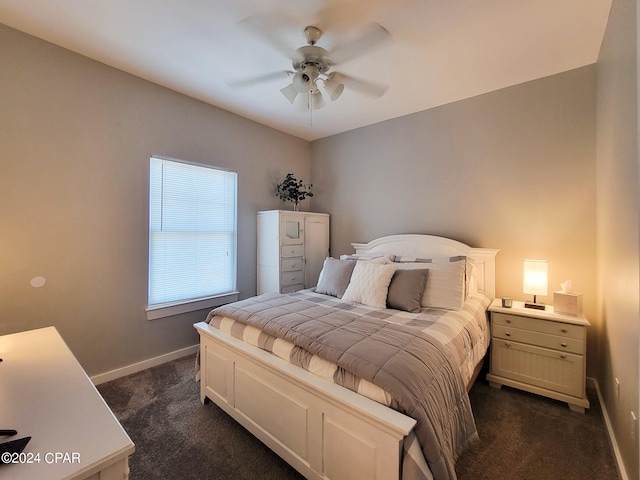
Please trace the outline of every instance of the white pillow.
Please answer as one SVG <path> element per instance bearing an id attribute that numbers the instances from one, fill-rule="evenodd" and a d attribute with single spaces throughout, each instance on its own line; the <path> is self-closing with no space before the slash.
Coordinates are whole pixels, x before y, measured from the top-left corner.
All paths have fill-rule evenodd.
<path id="1" fill-rule="evenodd" d="M 465 297 L 465 260 L 441 263 L 397 263 L 399 269 L 430 269 L 421 302 L 421 306 L 425 308 L 435 308 L 453 310 L 459 310 L 463 308 Z"/>
<path id="2" fill-rule="evenodd" d="M 342 298 L 343 300 L 355 302 L 379 308 L 386 308 L 386 301 L 390 282 L 397 268 L 397 265 L 391 264 L 380 264 L 367 261 L 358 261 L 352 273 L 350 282 Z"/>
<path id="3" fill-rule="evenodd" d="M 353 254 L 349 255 L 341 255 L 340 258 L 342 260 L 348 260 L 367 261 L 380 264 L 391 263 L 393 256 L 392 254 L 378 254 L 366 255 Z"/>
<path id="4" fill-rule="evenodd" d="M 469 298 L 477 293 L 478 293 L 478 279 L 479 271 L 476 267 L 476 264 L 474 260 L 468 257 L 466 265 L 466 293 Z"/>

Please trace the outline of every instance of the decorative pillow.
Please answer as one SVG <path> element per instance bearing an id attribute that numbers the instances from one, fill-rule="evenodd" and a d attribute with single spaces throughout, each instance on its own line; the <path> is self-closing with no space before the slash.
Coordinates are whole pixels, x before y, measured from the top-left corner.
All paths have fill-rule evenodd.
<path id="1" fill-rule="evenodd" d="M 329 257 L 327 257 L 324 262 L 322 271 L 321 271 L 318 284 L 315 290 L 318 293 L 334 296 L 341 298 L 344 294 L 349 284 L 352 273 L 357 262 L 353 260 L 340 260 Z"/>
<path id="2" fill-rule="evenodd" d="M 469 297 L 478 292 L 477 271 L 474 259 L 463 255 L 459 256 L 432 258 L 422 258 L 406 256 L 400 256 L 392 255 L 391 260 L 396 263 L 442 263 L 455 262 L 465 260 L 465 295 Z"/>
<path id="3" fill-rule="evenodd" d="M 342 298 L 344 300 L 360 303 L 379 308 L 386 308 L 386 303 L 389 285 L 398 266 L 391 264 L 379 264 L 366 261 L 358 261 L 353 271 L 350 282 Z"/>
<path id="4" fill-rule="evenodd" d="M 397 270 L 392 278 L 388 291 L 387 302 L 387 307 L 414 313 L 418 312 L 421 307 L 421 301 L 425 288 L 429 271 L 428 269 L 405 270 Z"/>
<path id="5" fill-rule="evenodd" d="M 421 306 L 427 308 L 435 308 L 453 310 L 460 310 L 464 304 L 465 296 L 465 275 L 466 259 L 462 260 L 442 263 L 437 262 L 429 263 L 411 263 L 405 262 L 397 264 L 399 269 L 429 269 L 429 278 L 426 284 L 421 301 Z"/>
<path id="6" fill-rule="evenodd" d="M 466 291 L 467 297 L 470 297 L 478 292 L 478 282 L 477 277 L 479 273 L 478 269 L 476 267 L 476 263 L 474 259 L 467 257 L 466 270 Z"/>

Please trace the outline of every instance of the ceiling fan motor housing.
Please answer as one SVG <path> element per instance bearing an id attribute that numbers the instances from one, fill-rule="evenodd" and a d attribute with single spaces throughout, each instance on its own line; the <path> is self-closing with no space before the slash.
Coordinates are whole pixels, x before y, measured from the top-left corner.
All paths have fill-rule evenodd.
<path id="1" fill-rule="evenodd" d="M 307 38 L 308 45 L 296 49 L 300 57 L 292 61 L 292 65 L 296 73 L 291 83 L 299 93 L 319 93 L 318 87 L 316 81 L 321 74 L 326 74 L 332 65 L 328 57 L 328 53 L 326 49 L 314 45 L 323 33 L 317 27 L 307 26 L 304 31 Z"/>
<path id="2" fill-rule="evenodd" d="M 316 46 L 305 46 L 297 49 L 302 59 L 295 59 L 292 63 L 293 68 L 297 71 L 303 71 L 307 67 L 311 66 L 316 68 L 319 73 L 325 73 L 333 66 L 328 58 L 328 52 L 323 48 Z"/>

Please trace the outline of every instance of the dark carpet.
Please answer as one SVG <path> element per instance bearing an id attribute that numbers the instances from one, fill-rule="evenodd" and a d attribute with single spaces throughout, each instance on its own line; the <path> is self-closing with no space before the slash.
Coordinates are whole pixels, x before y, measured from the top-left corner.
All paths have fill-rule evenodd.
<path id="1" fill-rule="evenodd" d="M 131 480 L 187 479 L 236 480 L 296 480 L 304 478 L 210 401 L 204 407 L 199 401 L 199 384 L 194 381 L 194 357 L 187 357 L 100 385 L 98 389 L 136 445 L 136 450 L 130 459 Z M 592 407 L 584 415 L 569 411 L 566 404 L 505 387 L 500 390 L 490 388 L 482 375 L 469 393 L 481 441 L 461 456 L 456 467 L 459 480 L 505 479 L 526 480 L 619 479 L 595 391 L 588 392 Z"/>

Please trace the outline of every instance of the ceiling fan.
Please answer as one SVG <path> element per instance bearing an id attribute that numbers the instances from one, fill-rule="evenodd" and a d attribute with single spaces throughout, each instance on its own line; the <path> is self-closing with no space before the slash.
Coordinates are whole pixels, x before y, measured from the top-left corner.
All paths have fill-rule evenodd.
<path id="1" fill-rule="evenodd" d="M 329 51 L 317 45 L 323 33 L 318 27 L 311 25 L 305 27 L 303 31 L 307 44 L 294 50 L 288 47 L 278 36 L 270 26 L 253 18 L 249 18 L 239 23 L 270 42 L 275 47 L 291 59 L 293 70 L 279 71 L 228 83 L 233 87 L 244 87 L 286 77 L 291 78 L 291 83 L 280 90 L 289 102 L 293 104 L 296 98 L 304 98 L 306 110 L 315 110 L 325 105 L 322 90 L 333 101 L 337 100 L 346 88 L 377 98 L 383 95 L 389 87 L 331 70 L 336 65 L 342 64 L 390 41 L 392 35 L 384 27 L 376 23 L 371 24 L 360 36 L 350 43 L 336 46 Z"/>

